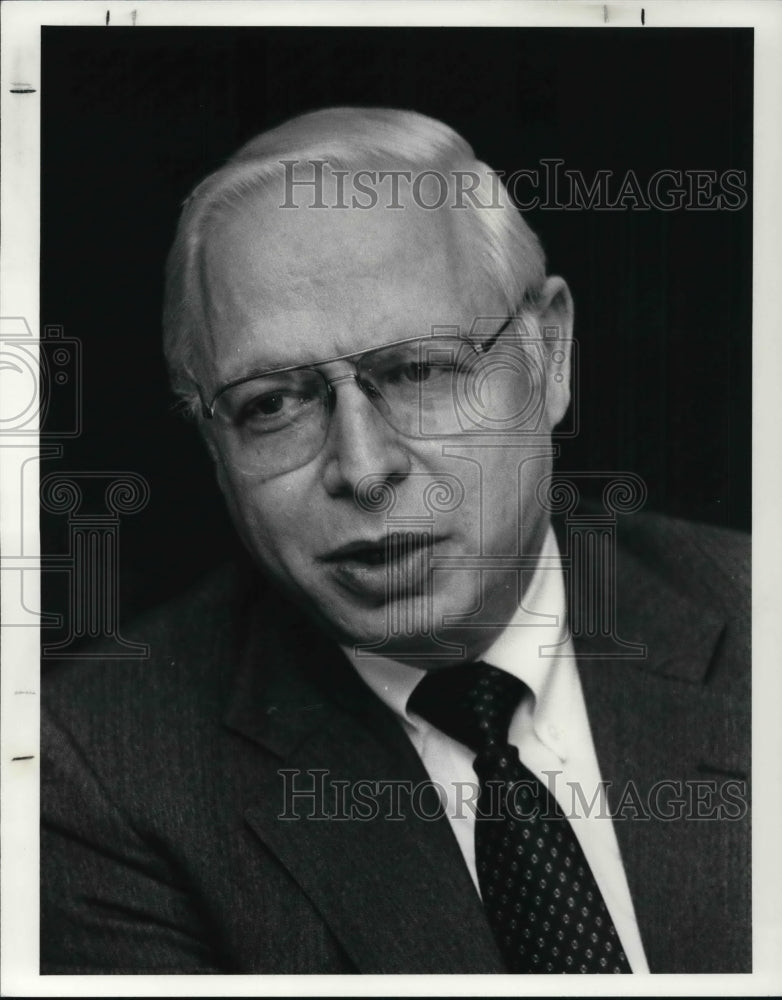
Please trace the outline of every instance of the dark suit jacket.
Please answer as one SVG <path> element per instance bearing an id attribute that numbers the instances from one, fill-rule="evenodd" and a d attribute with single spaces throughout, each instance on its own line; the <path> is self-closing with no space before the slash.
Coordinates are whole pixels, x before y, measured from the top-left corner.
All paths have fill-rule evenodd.
<path id="1" fill-rule="evenodd" d="M 505 971 L 447 818 L 427 822 L 408 809 L 401 820 L 279 819 L 286 808 L 281 771 L 325 769 L 330 780 L 426 780 L 428 775 L 397 721 L 360 680 L 337 648 L 286 603 L 267 595 L 261 600 L 245 572 L 223 571 L 181 600 L 145 618 L 128 636 L 151 645 L 149 660 L 79 661 L 50 669 L 45 680 L 42 806 L 42 973 L 151 973 L 482 973 Z M 747 778 L 750 739 L 746 541 L 739 535 L 640 514 L 625 521 L 618 554 L 618 635 L 648 647 L 646 659 L 590 658 L 601 651 L 599 637 L 576 639 L 579 667 L 603 778 L 612 782 L 613 805 L 631 784 L 641 805 L 639 818 L 616 819 L 616 830 L 650 968 L 662 972 L 722 972 L 751 970 L 748 818 L 716 818 L 706 783 Z M 652 787 L 662 780 L 699 783 L 702 819 L 642 818 Z M 325 814 L 339 812 L 327 784 Z M 294 807 L 306 817 L 313 803 L 301 798 Z"/>

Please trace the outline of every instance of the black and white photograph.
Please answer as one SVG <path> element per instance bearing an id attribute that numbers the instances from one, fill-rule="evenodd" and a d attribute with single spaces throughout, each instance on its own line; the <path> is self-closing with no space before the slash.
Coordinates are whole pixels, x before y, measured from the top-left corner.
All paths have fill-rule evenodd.
<path id="1" fill-rule="evenodd" d="M 322 4 L 153 3 L 4 4 L 2 360 L 3 564 L 3 971 L 6 995 L 264 995 L 301 976 L 300 993 L 341 995 L 341 976 L 363 974 L 371 991 L 636 995 L 662 990 L 653 974 L 680 975 L 665 990 L 752 995 L 782 986 L 774 944 L 780 932 L 778 663 L 772 641 L 780 532 L 772 508 L 780 471 L 773 424 L 781 348 L 762 338 L 778 283 L 778 202 L 763 200 L 781 147 L 765 66 L 780 47 L 780 6 L 682 3 L 679 23 L 668 5 L 468 4 Z M 560 975 L 632 975 L 630 981 L 534 979 Z"/>

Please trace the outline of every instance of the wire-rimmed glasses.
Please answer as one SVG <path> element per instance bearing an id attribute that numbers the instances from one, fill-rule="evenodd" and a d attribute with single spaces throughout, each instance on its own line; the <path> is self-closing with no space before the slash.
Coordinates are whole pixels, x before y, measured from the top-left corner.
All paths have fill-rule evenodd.
<path id="1" fill-rule="evenodd" d="M 353 379 L 391 428 L 407 438 L 449 437 L 467 432 L 519 430 L 532 420 L 541 396 L 533 390 L 543 381 L 535 376 L 540 367 L 524 338 L 515 330 L 497 347 L 501 337 L 519 317 L 508 317 L 488 340 L 477 341 L 450 334 L 413 338 L 312 364 L 298 365 L 245 376 L 219 387 L 208 402 L 202 397 L 202 415 L 209 420 L 229 460 L 245 472 L 271 477 L 302 467 L 317 456 L 327 440 L 331 415 L 337 405 L 337 384 Z M 353 370 L 330 376 L 322 368 L 345 361 Z"/>

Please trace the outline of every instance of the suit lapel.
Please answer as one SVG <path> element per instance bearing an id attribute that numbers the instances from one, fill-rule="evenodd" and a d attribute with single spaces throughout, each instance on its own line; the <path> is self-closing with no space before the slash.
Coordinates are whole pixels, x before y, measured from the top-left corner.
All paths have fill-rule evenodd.
<path id="1" fill-rule="evenodd" d="M 396 718 L 365 686 L 338 649 L 300 620 L 286 619 L 284 612 L 274 616 L 274 629 L 257 623 L 254 640 L 249 643 L 227 722 L 266 751 L 260 759 L 265 774 L 245 812 L 249 825 L 300 885 L 360 973 L 500 972 L 504 969 L 478 897 L 446 817 L 428 820 L 415 813 L 433 814 L 435 802 L 423 787 L 429 778 Z M 317 789 L 317 796 L 290 796 L 293 789 Z M 418 786 L 421 798 L 413 804 L 407 790 Z"/>
<path id="2" fill-rule="evenodd" d="M 368 690 L 336 646 L 284 606 L 269 603 L 264 614 L 256 614 L 226 723 L 258 746 L 259 783 L 246 807 L 247 822 L 300 885 L 360 973 L 500 972 L 505 970 L 448 821 L 417 819 L 403 799 L 404 820 L 384 818 L 388 797 L 374 795 L 377 781 L 419 783 L 428 780 L 422 764 L 392 713 Z M 704 956 L 720 955 L 735 934 L 735 905 L 743 890 L 723 872 L 708 869 L 717 859 L 746 854 L 746 824 L 636 817 L 636 803 L 647 804 L 662 781 L 703 783 L 747 774 L 746 731 L 735 726 L 733 711 L 707 684 L 709 666 L 720 648 L 725 622 L 660 579 L 636 556 L 620 549 L 615 590 L 618 596 L 617 629 L 620 639 L 647 647 L 644 659 L 608 659 L 599 638 L 573 637 L 596 751 L 613 810 L 625 805 L 615 829 L 651 971 L 704 971 Z M 283 819 L 286 787 L 312 787 L 312 780 L 324 781 L 320 815 L 350 815 L 352 807 L 380 802 L 380 814 L 370 819 Z M 312 809 L 312 799 L 299 798 L 294 810 L 304 818 Z M 372 783 L 363 805 L 355 798 L 363 780 Z M 674 795 L 661 794 L 658 803 L 675 809 Z M 354 790 L 339 801 L 339 789 Z"/>
<path id="3" fill-rule="evenodd" d="M 578 666 L 603 781 L 607 781 L 614 825 L 644 946 L 651 971 L 704 971 L 704 955 L 720 955 L 720 938 L 727 943 L 736 922 L 736 893 L 722 872 L 707 869 L 714 859 L 727 857 L 742 849 L 743 823 L 714 822 L 715 801 L 709 784 L 747 776 L 746 733 L 735 728 L 733 707 L 704 683 L 725 627 L 721 617 L 693 603 L 649 571 L 636 557 L 626 552 L 621 554 L 616 580 L 618 636 L 625 641 L 645 645 L 647 654 L 639 660 L 602 658 L 600 641 L 593 637 L 574 637 Z M 700 808 L 711 819 L 692 819 L 692 811 Z M 700 807 L 693 801 L 699 787 L 705 800 Z M 677 814 L 689 811 L 690 819 Z"/>

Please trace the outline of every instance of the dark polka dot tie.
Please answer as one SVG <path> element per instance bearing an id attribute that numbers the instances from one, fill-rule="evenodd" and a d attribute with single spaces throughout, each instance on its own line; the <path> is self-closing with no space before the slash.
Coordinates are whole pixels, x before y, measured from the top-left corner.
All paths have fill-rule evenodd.
<path id="1" fill-rule="evenodd" d="M 477 753 L 473 766 L 480 781 L 475 834 L 476 867 L 486 914 L 509 970 L 516 973 L 627 973 L 631 971 L 605 903 L 572 827 L 548 789 L 519 761 L 518 751 L 508 743 L 508 730 L 513 715 L 527 689 L 520 679 L 482 662 L 429 672 L 410 697 L 409 708 Z"/>

